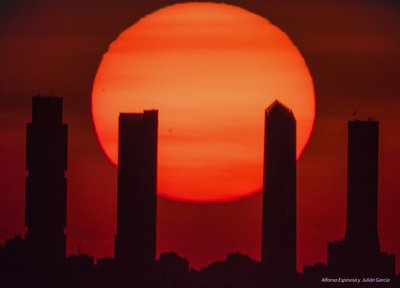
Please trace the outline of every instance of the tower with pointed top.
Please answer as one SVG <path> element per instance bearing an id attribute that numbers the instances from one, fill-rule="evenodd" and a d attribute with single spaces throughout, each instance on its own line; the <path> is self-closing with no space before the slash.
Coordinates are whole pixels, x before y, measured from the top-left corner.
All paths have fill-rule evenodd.
<path id="1" fill-rule="evenodd" d="M 115 240 L 115 257 L 118 263 L 124 268 L 133 268 L 137 271 L 140 270 L 146 273 L 155 261 L 156 255 L 156 212 L 157 190 L 157 147 L 158 111 L 152 110 L 141 113 L 121 113 L 119 119 L 118 191 L 117 233 Z"/>
<path id="2" fill-rule="evenodd" d="M 32 98 L 32 122 L 27 124 L 26 144 L 26 166 L 28 173 L 26 180 L 26 208 L 25 218 L 27 229 L 26 237 L 29 254 L 34 265 L 54 265 L 63 261 L 66 253 L 66 237 L 64 231 L 66 224 L 66 205 L 67 181 L 65 174 L 67 167 L 67 125 L 62 122 L 62 98 L 54 97 L 42 97 L 38 96 Z"/>
<path id="3" fill-rule="evenodd" d="M 292 111 L 277 100 L 266 109 L 265 116 L 264 163 L 263 215 L 262 220 L 262 254 L 261 260 L 263 268 L 266 274 L 275 277 L 294 276 L 296 272 L 296 121 Z"/>

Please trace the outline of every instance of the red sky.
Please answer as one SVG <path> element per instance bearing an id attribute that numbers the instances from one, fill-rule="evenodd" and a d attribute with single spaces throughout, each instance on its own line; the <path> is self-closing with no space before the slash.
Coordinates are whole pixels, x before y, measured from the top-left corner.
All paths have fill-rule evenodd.
<path id="1" fill-rule="evenodd" d="M 252 1 L 225 1 L 240 5 L 263 16 L 286 32 L 302 53 L 314 79 L 317 106 L 314 132 L 307 147 L 298 163 L 298 271 L 305 265 L 326 261 L 326 241 L 343 239 L 345 229 L 346 161 L 347 121 L 356 109 L 361 118 L 375 117 L 380 121 L 379 230 L 382 250 L 398 254 L 397 266 L 400 271 L 399 189 L 400 155 L 399 87 L 400 71 L 399 5 L 388 1 L 347 1 L 341 4 L 330 1 Z M 102 56 L 116 37 L 140 17 L 171 2 L 165 1 L 148 1 L 143 5 L 131 1 L 81 1 L 77 4 L 67 0 L 55 1 L 2 1 L 0 5 L 0 133 L 1 137 L 0 196 L 0 242 L 24 231 L 25 124 L 30 121 L 31 96 L 51 90 L 64 98 L 64 119 L 69 125 L 68 214 L 68 253 L 76 253 L 77 244 L 81 243 L 83 251 L 99 257 L 112 256 L 116 216 L 116 170 L 101 150 L 94 131 L 90 111 L 90 98 L 93 81 Z M 158 224 L 158 252 L 175 251 L 188 258 L 195 267 L 221 259 L 229 252 L 241 251 L 258 260 L 260 251 L 261 198 L 259 194 L 248 199 L 220 204 L 192 204 L 159 199 Z"/>

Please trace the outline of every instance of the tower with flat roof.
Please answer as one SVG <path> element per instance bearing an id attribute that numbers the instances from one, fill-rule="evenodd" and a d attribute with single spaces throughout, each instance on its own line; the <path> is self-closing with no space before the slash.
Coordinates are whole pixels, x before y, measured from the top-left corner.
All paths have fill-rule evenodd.
<path id="1" fill-rule="evenodd" d="M 25 220 L 27 228 L 26 238 L 29 254 L 34 264 L 49 265 L 60 263 L 65 259 L 66 249 L 66 237 L 64 231 L 66 224 L 66 207 L 67 181 L 65 174 L 67 167 L 67 146 L 68 128 L 62 119 L 63 99 L 56 97 L 37 97 L 32 98 L 32 122 L 27 124 L 26 141 L 26 166 L 28 173 L 26 180 L 26 203 Z"/>
<path id="2" fill-rule="evenodd" d="M 374 120 L 362 121 L 356 120 L 348 122 L 348 164 L 347 173 L 348 177 L 347 194 L 347 225 L 344 240 L 340 241 L 335 241 L 328 244 L 328 268 L 332 273 L 342 275 L 355 275 L 371 277 L 375 275 L 386 276 L 395 274 L 395 260 L 394 256 L 385 253 L 381 253 L 377 226 L 378 212 L 378 153 L 379 131 L 379 122 Z"/>
<path id="3" fill-rule="evenodd" d="M 156 211 L 157 189 L 157 149 L 158 111 L 152 110 L 141 113 L 134 113 L 130 114 L 124 113 L 120 114 L 119 121 L 118 190 L 117 234 L 115 238 L 115 255 L 116 261 L 126 268 L 131 267 L 138 269 L 145 269 L 152 265 L 156 258 Z"/>

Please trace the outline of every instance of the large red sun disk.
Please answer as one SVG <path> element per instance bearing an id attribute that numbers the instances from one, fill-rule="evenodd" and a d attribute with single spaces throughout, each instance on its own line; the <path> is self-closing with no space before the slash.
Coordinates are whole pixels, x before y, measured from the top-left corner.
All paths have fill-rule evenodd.
<path id="1" fill-rule="evenodd" d="M 158 194 L 169 199 L 194 202 L 208 202 L 233 200 L 252 195 L 261 190 L 263 166 L 264 109 L 277 99 L 292 109 L 297 121 L 297 156 L 300 156 L 311 135 L 315 116 L 315 99 L 312 79 L 301 54 L 285 33 L 262 17 L 241 8 L 225 4 L 207 3 L 186 3 L 166 7 L 146 16 L 121 33 L 103 56 L 93 85 L 92 98 L 92 113 L 95 129 L 102 148 L 112 163 L 117 164 L 118 118 L 120 112 L 141 112 L 152 109 L 159 109 Z"/>

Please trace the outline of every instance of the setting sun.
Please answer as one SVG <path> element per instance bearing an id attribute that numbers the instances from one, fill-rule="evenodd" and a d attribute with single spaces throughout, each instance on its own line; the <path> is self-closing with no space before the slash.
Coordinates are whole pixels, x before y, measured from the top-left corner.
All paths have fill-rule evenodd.
<path id="1" fill-rule="evenodd" d="M 299 158 L 311 135 L 315 116 L 315 98 L 312 78 L 301 54 L 285 33 L 264 18 L 238 7 L 224 4 L 204 3 L 186 3 L 166 7 L 146 16 L 120 34 L 105 53 L 98 69 L 92 92 L 92 116 L 99 141 L 105 153 L 112 163 L 117 164 L 118 130 L 118 115 L 122 112 L 140 112 L 151 109 L 159 109 L 158 178 L 158 194 L 169 199 L 196 202 L 223 201 L 238 199 L 261 191 L 263 166 L 264 110 L 276 99 L 292 109 L 297 121 L 297 157 Z"/>

